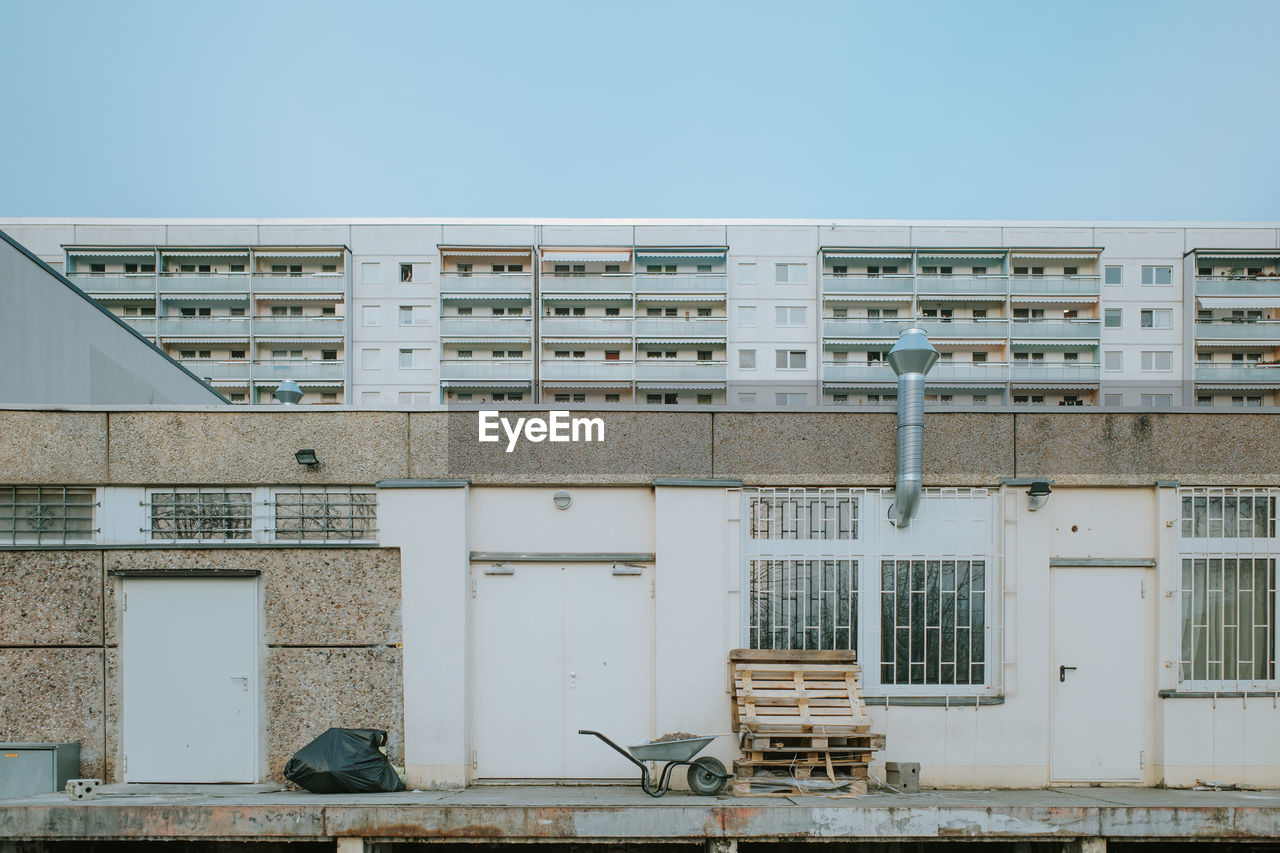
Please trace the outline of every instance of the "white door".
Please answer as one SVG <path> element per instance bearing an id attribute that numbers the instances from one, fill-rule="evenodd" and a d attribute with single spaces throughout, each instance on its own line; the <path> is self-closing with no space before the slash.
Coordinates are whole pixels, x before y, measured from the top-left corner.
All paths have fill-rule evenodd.
<path id="1" fill-rule="evenodd" d="M 124 776 L 127 782 L 256 782 L 258 742 L 257 709 L 259 640 L 257 578 L 127 578 L 124 582 L 122 649 L 122 701 Z"/>
<path id="2" fill-rule="evenodd" d="M 644 568 L 633 574 L 616 574 L 611 564 L 519 564 L 508 574 L 485 574 L 486 567 L 475 566 L 474 655 L 474 766 L 476 778 L 503 779 L 630 778 L 636 768 L 597 739 L 577 734 L 579 729 L 596 729 L 622 743 L 652 735 L 653 631 L 652 568 Z"/>
<path id="3" fill-rule="evenodd" d="M 1144 571 L 1139 568 L 1084 568 L 1064 567 L 1051 569 L 1053 602 L 1051 673 L 1051 741 L 1050 776 L 1054 782 L 1133 782 L 1141 780 L 1148 679 L 1147 666 L 1148 631 L 1144 593 Z"/>

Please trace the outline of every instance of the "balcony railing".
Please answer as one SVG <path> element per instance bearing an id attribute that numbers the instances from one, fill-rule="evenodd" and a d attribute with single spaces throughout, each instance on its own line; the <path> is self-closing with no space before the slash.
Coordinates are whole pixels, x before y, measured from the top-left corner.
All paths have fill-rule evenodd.
<path id="1" fill-rule="evenodd" d="M 341 273 L 310 273 L 298 275 L 272 274 L 256 274 L 251 278 L 254 292 L 290 292 L 343 293 L 345 289 L 345 276 Z"/>
<path id="2" fill-rule="evenodd" d="M 533 277 L 531 273 L 468 273 L 446 272 L 441 274 L 441 292 L 484 293 L 532 293 Z"/>
<path id="3" fill-rule="evenodd" d="M 723 273 L 681 274 L 644 274 L 634 275 L 636 292 L 683 293 L 727 293 L 727 275 Z"/>
<path id="4" fill-rule="evenodd" d="M 1099 381 L 1100 366 L 1096 363 L 1069 363 L 1059 362 L 1049 363 L 1025 361 L 1012 363 L 1011 378 L 1013 382 L 1041 382 L 1090 383 Z"/>
<path id="5" fill-rule="evenodd" d="M 1248 363 L 1218 364 L 1206 364 L 1200 363 L 1195 365 L 1194 372 L 1196 382 L 1235 382 L 1273 384 L 1280 385 L 1280 365 L 1260 365 Z"/>
<path id="6" fill-rule="evenodd" d="M 344 317 L 293 317 L 265 316 L 253 318 L 253 331 L 255 335 L 284 335 L 308 337 L 310 336 L 331 338 L 342 337 L 344 333 Z"/>
<path id="7" fill-rule="evenodd" d="M 1195 295 L 1200 296 L 1280 296 L 1280 276 L 1215 276 L 1211 277 L 1195 277 Z"/>
<path id="8" fill-rule="evenodd" d="M 157 318 L 153 316 L 122 316 L 116 315 L 128 325 L 140 334 L 150 337 L 154 337 L 157 332 Z"/>
<path id="9" fill-rule="evenodd" d="M 247 381 L 250 374 L 250 362 L 246 360 L 187 360 L 181 360 L 181 364 L 197 376 L 207 380 L 240 380 Z"/>
<path id="10" fill-rule="evenodd" d="M 1007 337 L 1008 321 L 1003 319 L 953 320 L 938 318 L 920 318 L 915 325 L 923 330 L 932 338 L 958 338 L 1003 339 Z"/>
<path id="11" fill-rule="evenodd" d="M 972 294 L 985 295 L 1006 293 L 1008 289 L 1008 277 L 1001 275 L 916 275 L 917 293 L 924 294 Z"/>
<path id="12" fill-rule="evenodd" d="M 1280 321 L 1244 319 L 1237 320 L 1228 318 L 1212 320 L 1197 320 L 1195 324 L 1195 339 L 1202 340 L 1258 341 L 1264 342 L 1280 340 Z"/>
<path id="13" fill-rule="evenodd" d="M 557 292 L 584 292 L 631 293 L 633 286 L 633 277 L 630 273 L 584 274 L 568 274 L 544 273 L 541 277 L 541 290 L 548 293 Z"/>
<path id="14" fill-rule="evenodd" d="M 822 287 L 823 293 L 833 294 L 862 293 L 910 294 L 913 290 L 913 275 L 889 275 L 879 276 L 832 274 L 823 274 L 822 279 Z"/>
<path id="15" fill-rule="evenodd" d="M 338 381 L 344 380 L 344 360 L 272 359 L 253 362 L 253 376 L 254 380 L 263 379 L 325 380 Z"/>
<path id="16" fill-rule="evenodd" d="M 1098 295 L 1100 291 L 1100 280 L 1099 276 L 1015 275 L 1010 278 L 1012 294 L 1041 295 Z"/>
<path id="17" fill-rule="evenodd" d="M 540 332 L 543 337 L 604 337 L 608 336 L 631 337 L 633 329 L 633 322 L 632 318 L 586 317 L 573 317 L 553 316 L 540 319 Z"/>
<path id="18" fill-rule="evenodd" d="M 542 380 L 580 380 L 628 382 L 634 378 L 634 362 L 618 360 L 556 359 L 543 361 L 539 369 Z"/>
<path id="19" fill-rule="evenodd" d="M 532 378 L 532 362 L 527 360 L 502 360 L 498 359 L 488 360 L 452 359 L 440 361 L 440 377 L 444 380 L 506 380 L 530 382 Z"/>
<path id="20" fill-rule="evenodd" d="M 167 272 L 159 274 L 159 289 L 161 294 L 170 293 L 247 293 L 250 289 L 250 275 L 242 273 L 208 274 Z"/>
<path id="21" fill-rule="evenodd" d="M 832 361 L 823 363 L 822 370 L 822 380 L 828 382 L 861 382 L 896 383 L 896 376 L 892 370 L 886 362 L 837 362 Z"/>
<path id="22" fill-rule="evenodd" d="M 926 377 L 926 387 L 951 383 L 1003 383 L 1008 381 L 1009 364 L 1001 362 L 964 362 L 938 361 Z M 822 375 L 824 382 L 873 382 L 896 383 L 896 376 L 886 362 L 852 362 L 828 361 L 823 364 Z"/>
<path id="23" fill-rule="evenodd" d="M 156 289 L 156 278 L 154 274 L 111 274 L 76 272 L 70 272 L 67 276 L 77 287 L 89 293 L 154 293 Z"/>
<path id="24" fill-rule="evenodd" d="M 636 362 L 636 380 L 641 381 L 725 381 L 727 374 L 727 366 L 725 362 L 703 362 L 672 359 L 643 359 Z"/>
<path id="25" fill-rule="evenodd" d="M 249 334 L 249 322 L 247 317 L 201 317 L 168 316 L 158 318 L 158 327 L 160 336 L 223 336 L 241 338 L 247 338 Z"/>
<path id="26" fill-rule="evenodd" d="M 692 336 L 722 338 L 727 335 L 727 321 L 722 318 L 646 318 L 636 319 L 636 335 L 642 337 L 688 337 Z"/>
<path id="27" fill-rule="evenodd" d="M 1100 336 L 1100 322 L 1095 319 L 1074 319 L 1062 320 L 1032 319 L 1028 320 L 1014 319 L 1011 324 L 1012 337 L 1016 340 L 1097 340 Z"/>
<path id="28" fill-rule="evenodd" d="M 440 332 L 442 336 L 457 336 L 461 337 L 478 336 L 531 337 L 532 321 L 530 317 L 490 317 L 454 316 L 450 315 L 440 318 Z"/>

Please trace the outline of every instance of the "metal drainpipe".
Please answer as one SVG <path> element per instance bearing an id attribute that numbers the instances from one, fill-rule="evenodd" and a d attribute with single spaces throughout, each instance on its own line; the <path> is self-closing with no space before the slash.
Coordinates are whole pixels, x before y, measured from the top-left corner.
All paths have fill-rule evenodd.
<path id="1" fill-rule="evenodd" d="M 917 327 L 902 331 L 898 340 L 888 354 L 887 359 L 898 378 L 898 447 L 897 452 L 898 470 L 894 499 L 889 511 L 890 521 L 899 529 L 909 525 L 919 501 L 922 489 L 923 403 L 926 375 L 938 358 L 938 353 L 929 341 L 925 332 Z"/>

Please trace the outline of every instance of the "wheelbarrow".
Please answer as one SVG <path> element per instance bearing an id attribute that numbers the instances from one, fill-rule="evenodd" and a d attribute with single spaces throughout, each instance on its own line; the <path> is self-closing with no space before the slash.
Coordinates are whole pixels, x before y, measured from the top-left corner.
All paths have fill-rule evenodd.
<path id="1" fill-rule="evenodd" d="M 592 730 L 579 730 L 579 735 L 593 735 L 599 739 L 640 768 L 642 791 L 655 798 L 663 796 L 669 789 L 673 769 L 678 766 L 688 766 L 687 779 L 691 791 L 700 795 L 713 796 L 721 792 L 730 776 L 722 763 L 714 757 L 706 756 L 694 759 L 695 755 L 708 745 L 717 735 L 633 745 L 625 749 L 600 732 Z M 666 762 L 659 773 L 655 785 L 645 761 Z"/>

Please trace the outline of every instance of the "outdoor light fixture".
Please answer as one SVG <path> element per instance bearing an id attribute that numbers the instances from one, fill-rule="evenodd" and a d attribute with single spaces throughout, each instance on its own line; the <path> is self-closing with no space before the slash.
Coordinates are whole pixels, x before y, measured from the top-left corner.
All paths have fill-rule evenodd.
<path id="1" fill-rule="evenodd" d="M 301 449 L 295 452 L 295 457 L 298 463 L 310 469 L 314 469 L 319 467 L 320 463 L 313 449 Z"/>
<path id="2" fill-rule="evenodd" d="M 1047 502 L 1052 491 L 1050 482 L 1042 480 L 1037 480 L 1032 482 L 1026 493 L 1029 498 L 1028 511 L 1035 511 L 1043 507 Z"/>
<path id="3" fill-rule="evenodd" d="M 281 382 L 274 393 L 274 395 L 281 404 L 288 405 L 295 405 L 301 400 L 303 393 L 299 385 L 294 381 L 289 378 Z"/>
<path id="4" fill-rule="evenodd" d="M 570 494 L 567 490 L 562 489 L 557 491 L 553 495 L 553 503 L 556 508 L 561 510 L 565 510 L 569 508 L 572 502 L 572 498 Z"/>

